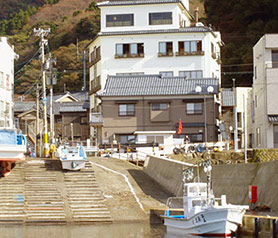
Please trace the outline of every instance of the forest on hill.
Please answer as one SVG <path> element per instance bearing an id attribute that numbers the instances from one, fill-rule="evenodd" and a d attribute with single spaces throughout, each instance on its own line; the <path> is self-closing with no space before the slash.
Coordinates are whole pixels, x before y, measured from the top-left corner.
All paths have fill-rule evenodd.
<path id="1" fill-rule="evenodd" d="M 252 62 L 253 60 L 253 47 L 262 36 L 267 33 L 278 33 L 278 1 L 276 0 L 225 0 L 205 0 L 204 4 L 206 16 L 204 20 L 207 24 L 211 24 L 213 28 L 220 31 L 225 45 L 222 49 L 221 58 L 222 56 L 222 87 L 232 87 L 232 78 L 235 78 L 237 86 L 252 86 L 253 68 Z"/>
<path id="2" fill-rule="evenodd" d="M 78 38 L 80 52 L 84 50 L 89 41 L 96 35 L 99 30 L 100 19 L 99 10 L 96 6 L 96 2 L 91 0 L 26 0 L 22 1 L 14 0 L 0 0 L 0 35 L 8 35 L 11 41 L 20 57 L 16 63 L 15 76 L 15 92 L 21 94 L 33 93 L 36 82 L 40 82 L 40 77 L 39 38 L 33 35 L 33 28 L 50 28 L 48 54 L 51 50 L 53 57 L 57 57 L 57 73 L 58 85 L 53 89 L 57 92 L 61 92 L 66 84 L 67 90 L 74 91 L 82 89 L 82 62 L 80 58 L 77 54 L 77 47 L 76 43 Z M 196 6 L 203 11 L 201 20 L 207 25 L 211 25 L 216 30 L 221 31 L 222 39 L 225 44 L 222 48 L 222 86 L 229 87 L 232 85 L 232 78 L 236 78 L 237 86 L 251 86 L 253 74 L 252 57 L 252 48 L 257 41 L 266 33 L 277 33 L 278 27 L 278 0 L 220 0 L 190 0 L 191 13 L 193 14 Z"/>

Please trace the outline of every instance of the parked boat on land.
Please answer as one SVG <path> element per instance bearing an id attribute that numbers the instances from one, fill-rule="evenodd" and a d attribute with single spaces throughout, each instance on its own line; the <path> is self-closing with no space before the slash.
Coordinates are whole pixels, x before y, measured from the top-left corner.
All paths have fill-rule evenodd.
<path id="1" fill-rule="evenodd" d="M 61 145 L 58 149 L 58 154 L 62 167 L 62 169 L 67 170 L 80 170 L 84 168 L 87 160 L 85 149 L 82 145 L 71 146 L 67 145 Z"/>
<path id="2" fill-rule="evenodd" d="M 182 215 L 171 215 L 168 209 L 163 216 L 165 225 L 167 229 L 167 233 L 171 233 L 177 235 L 192 235 L 205 236 L 228 237 L 237 230 L 238 226 L 242 225 L 243 216 L 248 206 L 226 204 L 226 195 L 222 195 L 219 199 L 214 198 L 212 191 L 210 188 L 210 180 L 208 183 L 192 182 L 188 183 L 184 183 L 183 190 L 183 209 L 184 211 Z M 167 204 L 169 208 L 171 203 L 176 198 L 169 198 Z"/>
<path id="3" fill-rule="evenodd" d="M 16 129 L 0 129 L 0 177 L 3 177 L 8 175 L 15 166 L 16 161 L 20 161 L 25 160 L 26 147 L 27 143 L 26 138 L 24 135 L 22 135 L 21 131 L 17 131 Z"/>

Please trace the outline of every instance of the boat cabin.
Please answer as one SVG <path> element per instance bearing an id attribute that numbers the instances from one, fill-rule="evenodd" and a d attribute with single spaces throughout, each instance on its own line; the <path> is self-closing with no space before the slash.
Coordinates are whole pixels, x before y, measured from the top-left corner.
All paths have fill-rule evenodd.
<path id="1" fill-rule="evenodd" d="M 184 211 L 184 215 L 185 217 L 189 217 L 200 211 L 202 206 L 205 206 L 207 197 L 207 184 L 205 183 L 185 183 L 184 186 L 183 203 Z"/>

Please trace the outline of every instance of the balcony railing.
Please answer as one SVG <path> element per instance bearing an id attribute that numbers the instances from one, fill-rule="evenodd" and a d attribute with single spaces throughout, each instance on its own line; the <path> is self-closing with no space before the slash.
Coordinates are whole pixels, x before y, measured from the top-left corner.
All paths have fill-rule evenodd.
<path id="1" fill-rule="evenodd" d="M 90 118 L 90 125 L 93 126 L 103 126 L 103 122 L 104 123 L 102 114 L 99 112 L 92 112 Z"/>
<path id="2" fill-rule="evenodd" d="M 117 59 L 118 58 L 143 58 L 144 57 L 144 53 L 138 53 L 136 54 L 125 54 L 119 55 L 121 54 L 115 54 L 115 58 Z"/>
<path id="3" fill-rule="evenodd" d="M 158 57 L 169 57 L 173 56 L 173 52 L 159 52 L 158 55 Z"/>
<path id="4" fill-rule="evenodd" d="M 179 56 L 199 56 L 202 55 L 200 56 L 204 55 L 204 51 L 200 51 L 190 52 L 184 52 L 180 51 L 182 52 L 176 52 L 176 54 L 174 55 Z"/>
<path id="5" fill-rule="evenodd" d="M 90 95 L 94 93 L 95 93 L 101 89 L 101 80 L 99 75 L 98 77 L 93 80 L 92 79 L 91 85 L 91 89 L 89 93 L 90 93 Z"/>

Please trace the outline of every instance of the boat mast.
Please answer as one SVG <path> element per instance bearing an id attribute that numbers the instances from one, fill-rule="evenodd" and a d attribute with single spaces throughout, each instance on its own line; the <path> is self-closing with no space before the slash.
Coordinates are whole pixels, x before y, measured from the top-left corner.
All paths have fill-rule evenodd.
<path id="1" fill-rule="evenodd" d="M 207 175 L 207 205 L 210 205 L 211 199 L 210 195 L 211 187 L 211 169 L 212 171 L 211 161 L 209 158 L 208 160 L 204 161 L 204 171 Z"/>

